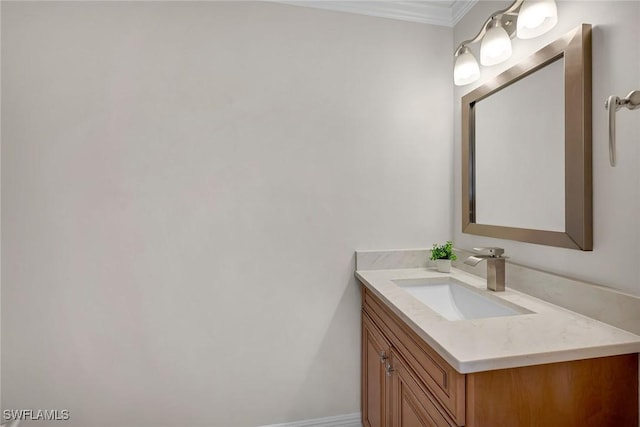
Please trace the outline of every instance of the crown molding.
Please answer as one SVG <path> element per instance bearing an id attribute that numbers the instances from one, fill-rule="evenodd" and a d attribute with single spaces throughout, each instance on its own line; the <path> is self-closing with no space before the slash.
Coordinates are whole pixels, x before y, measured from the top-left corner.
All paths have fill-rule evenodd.
<path id="1" fill-rule="evenodd" d="M 454 27 L 473 7 L 479 0 L 455 0 L 452 6 L 452 23 L 451 27 Z"/>
<path id="2" fill-rule="evenodd" d="M 314 8 L 400 20 L 448 27 L 452 27 L 480 0 L 410 0 L 404 1 L 372 0 L 271 0 L 274 2 L 297 6 Z"/>

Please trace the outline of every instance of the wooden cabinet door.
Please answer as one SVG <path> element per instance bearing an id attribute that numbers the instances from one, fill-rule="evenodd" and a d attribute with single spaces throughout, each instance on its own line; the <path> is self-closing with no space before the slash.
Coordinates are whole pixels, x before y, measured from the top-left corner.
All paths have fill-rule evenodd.
<path id="1" fill-rule="evenodd" d="M 413 374 L 407 367 L 404 361 L 392 349 L 391 358 L 391 364 L 392 368 L 391 377 L 391 405 L 392 427 L 447 427 L 456 425 L 444 415 L 444 409 L 439 406 L 426 388 L 420 384 Z"/>
<path id="2" fill-rule="evenodd" d="M 389 378 L 387 371 L 391 346 L 371 320 L 366 313 L 362 312 L 362 421 L 364 427 L 390 427 L 388 406 L 389 406 L 388 386 Z"/>

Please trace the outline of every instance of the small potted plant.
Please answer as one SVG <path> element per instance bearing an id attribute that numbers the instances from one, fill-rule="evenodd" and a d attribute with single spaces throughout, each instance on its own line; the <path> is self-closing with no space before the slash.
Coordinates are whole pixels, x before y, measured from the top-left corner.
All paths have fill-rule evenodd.
<path id="1" fill-rule="evenodd" d="M 448 241 L 443 245 L 439 245 L 434 243 L 431 252 L 431 260 L 436 261 L 437 270 L 440 272 L 449 273 L 451 266 L 451 261 L 455 261 L 457 257 L 452 248 L 453 246 L 453 241 Z"/>

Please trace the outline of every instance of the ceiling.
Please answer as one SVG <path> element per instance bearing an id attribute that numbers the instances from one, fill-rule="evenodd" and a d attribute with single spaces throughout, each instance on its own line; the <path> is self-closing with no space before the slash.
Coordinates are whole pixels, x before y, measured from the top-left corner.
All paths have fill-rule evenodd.
<path id="1" fill-rule="evenodd" d="M 317 8 L 400 20 L 452 27 L 469 11 L 478 0 L 410 0 L 406 1 L 384 0 L 349 0 L 345 1 L 339 0 L 276 0 L 276 2 L 299 6 Z"/>

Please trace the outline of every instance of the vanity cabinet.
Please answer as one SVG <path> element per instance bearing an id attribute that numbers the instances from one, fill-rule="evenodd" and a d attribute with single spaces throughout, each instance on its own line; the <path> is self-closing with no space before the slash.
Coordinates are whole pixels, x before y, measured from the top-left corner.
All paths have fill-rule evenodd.
<path id="1" fill-rule="evenodd" d="M 638 426 L 638 354 L 632 354 L 464 374 L 459 373 L 442 358 L 399 317 L 367 288 L 363 286 L 362 329 L 362 418 L 364 427 L 439 427 L 452 426 L 488 427 L 505 426 L 592 426 L 596 427 L 617 426 Z"/>

